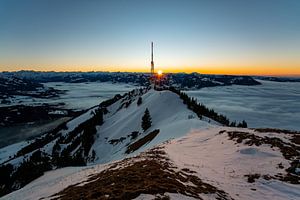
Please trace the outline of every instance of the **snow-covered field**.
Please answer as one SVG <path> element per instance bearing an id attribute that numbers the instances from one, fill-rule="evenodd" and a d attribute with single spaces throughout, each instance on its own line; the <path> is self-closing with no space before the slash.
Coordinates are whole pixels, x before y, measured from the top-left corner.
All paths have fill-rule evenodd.
<path id="1" fill-rule="evenodd" d="M 252 183 L 247 182 L 245 175 L 250 174 L 265 174 L 273 176 L 279 173 L 285 173 L 285 170 L 277 167 L 280 162 L 287 167 L 289 166 L 288 162 L 276 148 L 272 148 L 270 145 L 250 146 L 230 140 L 226 134 L 219 134 L 219 130 L 248 131 L 261 137 L 263 134 L 243 129 L 229 128 L 215 128 L 202 131 L 194 131 L 184 137 L 172 141 L 166 145 L 166 151 L 172 160 L 181 168 L 188 168 L 196 172 L 201 179 L 229 193 L 232 198 L 245 200 L 264 199 L 300 199 L 300 186 L 276 180 L 272 180 L 268 181 L 264 179 L 260 178 L 256 181 Z M 266 134 L 266 135 L 283 139 L 282 134 Z"/>
<path id="2" fill-rule="evenodd" d="M 247 181 L 247 175 L 254 174 L 267 175 L 273 177 L 277 174 L 285 173 L 285 169 L 277 168 L 280 162 L 285 168 L 289 166 L 289 161 L 285 159 L 278 149 L 266 144 L 259 146 L 250 146 L 243 143 L 238 143 L 229 139 L 226 133 L 220 134 L 221 130 L 232 131 L 246 131 L 254 134 L 258 136 L 264 136 L 275 137 L 286 140 L 288 136 L 277 133 L 258 133 L 253 130 L 222 127 L 204 129 L 194 129 L 187 132 L 185 136 L 169 141 L 159 145 L 160 150 L 165 151 L 168 162 L 172 164 L 173 169 L 179 170 L 188 169 L 191 174 L 200 178 L 203 182 L 213 186 L 220 190 L 225 192 L 230 198 L 223 198 L 223 199 L 252 200 L 266 199 L 287 200 L 295 200 L 300 198 L 300 186 L 296 184 L 292 184 L 275 179 L 268 180 L 261 177 L 252 182 Z M 3 199 L 51 199 L 51 196 L 74 184 L 76 185 L 83 186 L 89 183 L 93 187 L 93 181 L 87 179 L 107 170 L 113 165 L 113 170 L 117 170 L 141 161 L 155 159 L 159 160 L 160 158 L 150 158 L 144 152 L 140 155 L 123 161 L 117 161 L 107 164 L 103 164 L 86 167 L 70 167 L 48 172 L 43 176 L 34 181 L 23 188 L 4 197 Z M 143 192 L 148 190 L 142 187 L 138 189 L 142 192 L 136 199 L 144 200 L 148 200 L 165 195 L 177 200 L 184 199 L 199 199 L 192 197 L 188 194 L 177 193 L 143 194 Z M 200 199 L 216 199 L 215 193 L 199 193 Z M 187 186 L 196 186 L 191 182 L 181 183 Z M 113 188 L 115 184 L 107 185 L 107 188 Z M 77 193 L 82 192 L 79 186 Z M 131 185 L 140 184 L 137 182 Z M 105 196 L 110 197 L 111 193 Z M 163 176 L 158 179 L 164 179 Z M 168 167 L 163 170 L 167 171 Z M 130 179 L 130 176 L 126 178 Z"/>
<path id="3" fill-rule="evenodd" d="M 300 83 L 294 83 L 284 82 L 284 83 L 268 81 L 264 81 L 258 80 L 263 84 L 256 86 L 236 86 L 238 85 L 220 87 L 204 88 L 200 90 L 190 91 L 185 91 L 189 96 L 196 97 L 200 102 L 204 103 L 207 107 L 212 108 L 216 111 L 229 117 L 229 119 L 239 121 L 243 119 L 247 121 L 249 127 L 271 127 L 285 129 L 300 130 Z"/>

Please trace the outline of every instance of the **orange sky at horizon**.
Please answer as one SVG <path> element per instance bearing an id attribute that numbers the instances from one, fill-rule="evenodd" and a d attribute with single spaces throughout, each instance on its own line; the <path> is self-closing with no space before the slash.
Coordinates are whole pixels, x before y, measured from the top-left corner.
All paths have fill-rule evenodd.
<path id="1" fill-rule="evenodd" d="M 231 75 L 247 75 L 270 76 L 291 76 L 300 77 L 300 66 L 284 67 L 277 67 L 267 66 L 261 67 L 253 66 L 245 67 L 232 67 L 226 66 L 222 67 L 210 66 L 205 66 L 197 67 L 191 66 L 181 67 L 177 66 L 173 67 L 155 66 L 155 71 L 161 70 L 165 73 L 191 73 L 195 72 L 205 74 Z M 100 67 L 95 65 L 85 66 L 66 65 L 62 66 L 57 65 L 45 66 L 38 66 L 40 67 L 35 66 L 31 67 L 17 66 L 12 67 L 14 68 L 8 68 L 0 66 L 1 71 L 18 71 L 23 70 L 46 71 L 69 72 L 84 72 L 97 71 L 120 72 L 146 72 L 150 71 L 150 67 L 146 66 L 142 67 L 134 67 L 130 66 L 122 67 L 118 66 L 110 67 L 112 66 Z"/>

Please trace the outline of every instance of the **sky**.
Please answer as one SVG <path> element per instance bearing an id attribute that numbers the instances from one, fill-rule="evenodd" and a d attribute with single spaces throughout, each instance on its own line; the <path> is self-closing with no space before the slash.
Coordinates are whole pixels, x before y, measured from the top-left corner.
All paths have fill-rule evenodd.
<path id="1" fill-rule="evenodd" d="M 249 1 L 233 0 L 141 0 L 104 0 L 0 0 L 0 71 L 32 70 L 45 71 L 129 71 L 146 72 L 150 71 L 150 44 L 154 41 L 154 61 L 156 70 L 160 69 L 166 72 L 194 72 L 214 74 L 282 75 L 300 76 L 300 0 L 253 0 Z"/>

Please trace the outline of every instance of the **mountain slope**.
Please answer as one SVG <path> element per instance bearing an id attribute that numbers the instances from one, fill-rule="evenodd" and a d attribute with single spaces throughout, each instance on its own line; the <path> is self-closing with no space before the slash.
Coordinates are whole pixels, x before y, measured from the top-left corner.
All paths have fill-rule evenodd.
<path id="1" fill-rule="evenodd" d="M 186 105 L 182 104 L 182 100 L 174 93 L 169 91 L 157 91 L 151 90 L 142 96 L 142 105 L 137 106 L 137 98 L 130 98 L 127 100 L 117 102 L 108 108 L 109 113 L 104 116 L 104 124 L 98 129 L 96 141 L 92 147 L 96 152 L 97 158 L 95 163 L 105 163 L 117 159 L 122 159 L 126 150 L 127 145 L 143 137 L 155 129 L 159 129 L 160 133 L 150 142 L 139 149 L 139 152 L 161 142 L 184 135 L 192 129 L 206 128 L 212 126 L 214 126 L 203 120 L 199 120 L 195 113 L 187 109 Z M 152 126 L 147 131 L 143 132 L 141 125 L 141 119 L 147 107 L 149 109 L 152 120 Z M 132 103 L 126 108 L 119 109 L 120 107 L 130 101 Z M 133 132 L 138 132 L 137 136 L 133 139 L 129 135 Z"/>
<path id="2" fill-rule="evenodd" d="M 195 105 L 191 104 L 187 105 L 187 100 L 168 90 L 160 91 L 144 88 L 134 90 L 122 96 L 117 94 L 113 99 L 103 102 L 38 139 L 1 149 L 0 154 L 2 167 L 10 164 L 14 166 L 11 176 L 14 181 L 12 185 L 8 184 L 0 187 L 7 189 L 18 190 L 3 197 L 3 199 L 80 199 L 84 198 L 89 199 L 157 199 L 162 198 L 183 199 L 270 199 L 275 197 L 279 199 L 295 199 L 299 198 L 300 168 L 300 138 L 299 133 L 295 132 L 272 129 L 255 129 L 227 127 L 222 125 L 211 119 L 195 113 L 191 109 L 195 109 Z M 142 118 L 147 108 L 153 121 L 151 127 L 144 131 L 141 126 Z M 210 115 L 217 119 L 224 118 L 210 110 Z M 67 166 L 89 165 L 80 167 L 67 167 Z M 52 170 L 45 174 L 41 176 L 45 171 Z M 25 174 L 30 175 L 30 180 Z"/>
<path id="3" fill-rule="evenodd" d="M 295 142 L 295 138 L 299 137 L 299 133 L 289 133 L 277 130 L 258 130 L 222 127 L 216 127 L 203 130 L 194 129 L 185 136 L 176 139 L 170 140 L 151 149 L 138 154 L 137 156 L 103 165 L 94 165 L 89 167 L 65 168 L 50 172 L 21 189 L 6 196 L 2 199 L 58 199 L 102 199 L 157 199 L 161 198 L 180 199 L 280 199 L 298 199 L 300 194 L 299 175 L 299 164 L 293 167 L 293 159 L 299 157 L 299 143 Z M 293 152 L 297 157 L 291 156 Z M 248 134 L 249 138 L 243 137 Z"/>
<path id="4" fill-rule="evenodd" d="M 194 128 L 206 128 L 212 126 L 215 122 L 208 123 L 208 119 L 199 120 L 196 114 L 187 108 L 182 102 L 178 95 L 170 91 L 155 91 L 144 88 L 134 90 L 123 95 L 117 95 L 113 98 L 103 102 L 98 106 L 93 107 L 81 115 L 64 123 L 40 137 L 28 142 L 6 147 L 0 150 L 0 173 L 9 175 L 8 177 L 4 177 L 0 192 L 1 194 L 5 194 L 22 187 L 31 181 L 40 176 L 46 171 L 58 168 L 70 166 L 75 166 L 92 165 L 96 163 L 104 163 L 134 155 L 144 150 L 169 139 L 178 137 L 183 135 Z M 152 120 L 152 126 L 144 132 L 141 126 L 142 117 L 146 109 L 149 109 Z M 142 103 L 137 106 L 138 98 L 141 98 Z M 29 170 L 35 167 L 35 171 Z"/>

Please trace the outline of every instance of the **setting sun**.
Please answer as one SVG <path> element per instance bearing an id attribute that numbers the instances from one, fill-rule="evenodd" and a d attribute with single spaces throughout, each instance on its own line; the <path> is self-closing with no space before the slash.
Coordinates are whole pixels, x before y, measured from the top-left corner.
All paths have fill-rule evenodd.
<path id="1" fill-rule="evenodd" d="M 157 73 L 160 77 L 163 73 L 163 71 L 162 70 L 158 70 Z"/>

